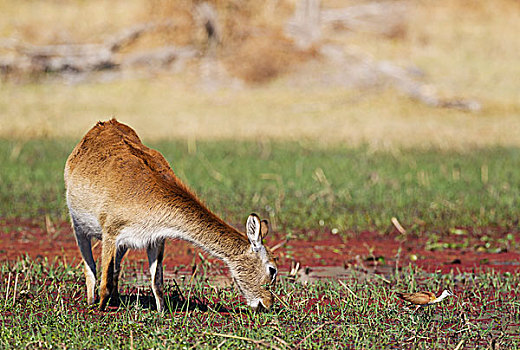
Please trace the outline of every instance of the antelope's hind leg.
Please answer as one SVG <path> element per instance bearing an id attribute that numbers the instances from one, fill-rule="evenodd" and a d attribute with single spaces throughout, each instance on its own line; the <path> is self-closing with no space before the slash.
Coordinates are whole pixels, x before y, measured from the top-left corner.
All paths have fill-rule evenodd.
<path id="1" fill-rule="evenodd" d="M 87 301 L 89 305 L 93 305 L 95 301 L 96 270 L 96 265 L 93 257 L 91 243 L 91 238 L 89 235 L 90 229 L 87 225 L 79 223 L 81 222 L 71 214 L 72 224 L 73 222 L 73 228 L 78 246 L 80 250 L 84 263 L 84 272 L 86 281 L 87 295 Z"/>
<path id="2" fill-rule="evenodd" d="M 150 245 L 147 250 L 147 253 L 149 262 L 149 266 L 151 277 L 152 289 L 155 299 L 158 313 L 164 311 L 164 300 L 163 277 L 163 269 L 164 247 L 165 241 L 161 240 L 155 245 Z"/>

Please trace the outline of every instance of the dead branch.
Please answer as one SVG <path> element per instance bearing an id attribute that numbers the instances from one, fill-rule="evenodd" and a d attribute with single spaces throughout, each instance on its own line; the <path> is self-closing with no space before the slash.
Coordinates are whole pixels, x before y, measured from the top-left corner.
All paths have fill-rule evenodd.
<path id="1" fill-rule="evenodd" d="M 34 45 L 10 39 L 0 41 L 0 50 L 11 51 L 10 55 L 0 57 L 0 71 L 6 73 L 14 71 L 27 72 L 88 72 L 115 68 L 121 65 L 116 55 L 122 48 L 134 42 L 143 35 L 148 32 L 162 28 L 168 28 L 173 27 L 173 23 L 170 21 L 161 23 L 146 23 L 137 25 L 122 31 L 100 44 L 82 44 L 40 45 Z M 130 62 L 135 61 L 161 62 L 161 64 L 172 61 L 177 57 L 185 56 L 190 50 L 177 49 L 175 54 L 171 48 L 163 48 L 157 51 L 150 53 L 148 58 L 143 55 L 139 58 L 129 57 Z"/>
<path id="2" fill-rule="evenodd" d="M 355 88 L 388 85 L 403 93 L 411 98 L 433 107 L 450 108 L 472 111 L 478 111 L 481 107 L 477 101 L 462 99 L 444 99 L 438 96 L 434 88 L 420 79 L 409 70 L 387 61 L 377 61 L 363 53 L 346 52 L 342 48 L 331 45 L 322 45 L 319 49 L 321 55 L 329 60 L 328 72 L 323 70 L 320 78 L 330 84 L 338 84 Z M 320 9 L 320 0 L 298 0 L 294 15 L 288 22 L 286 28 L 286 34 L 293 39 L 296 45 L 303 48 L 307 48 L 319 41 L 322 32 L 327 26 L 335 28 L 339 27 L 354 31 L 367 31 L 387 36 L 394 36 L 402 34 L 405 26 L 408 8 L 408 4 L 402 1 L 377 1 L 336 9 Z"/>
<path id="3" fill-rule="evenodd" d="M 417 100 L 427 105 L 434 107 L 450 108 L 471 111 L 477 111 L 481 109 L 481 106 L 479 102 L 473 100 L 459 99 L 444 99 L 438 96 L 435 90 L 432 86 L 412 78 L 409 72 L 405 69 L 387 61 L 381 61 L 374 64 L 374 69 L 384 78 L 398 90 L 409 96 L 413 99 Z"/>
<path id="4" fill-rule="evenodd" d="M 312 73 L 316 70 L 312 66 L 315 62 L 309 62 L 307 66 L 303 66 L 296 74 L 292 80 L 296 82 L 302 81 L 308 84 L 313 81 L 318 84 L 335 85 L 353 89 L 366 88 L 383 88 L 388 87 L 396 90 L 412 99 L 433 107 L 442 108 L 450 108 L 471 111 L 477 111 L 481 109 L 480 103 L 474 100 L 459 98 L 444 98 L 439 95 L 434 87 L 424 79 L 424 74 L 417 68 L 406 68 L 389 61 L 379 61 L 355 47 L 344 47 L 336 45 L 328 44 L 320 47 L 318 52 L 322 58 L 326 60 L 327 64 L 319 62 L 320 72 L 319 76 Z"/>
<path id="5" fill-rule="evenodd" d="M 191 47 L 180 47 L 168 46 L 166 47 L 161 47 L 151 51 L 132 53 L 126 55 L 121 61 L 121 66 L 159 67 L 162 68 L 166 67 L 174 61 L 184 60 L 196 57 L 199 53 L 198 50 Z"/>
<path id="6" fill-rule="evenodd" d="M 130 44 L 134 42 L 146 33 L 156 30 L 170 28 L 174 28 L 174 23 L 171 21 L 165 21 L 167 22 L 155 23 L 149 23 L 139 24 L 121 31 L 105 42 L 104 45 L 112 52 L 118 52 L 121 48 Z"/>

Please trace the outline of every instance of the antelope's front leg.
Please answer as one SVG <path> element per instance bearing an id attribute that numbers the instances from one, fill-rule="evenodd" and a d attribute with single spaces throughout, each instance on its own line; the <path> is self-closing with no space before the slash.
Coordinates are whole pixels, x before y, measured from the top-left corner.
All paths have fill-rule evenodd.
<path id="1" fill-rule="evenodd" d="M 164 254 L 164 246 L 165 242 L 163 240 L 149 246 L 147 250 L 148 258 L 149 262 L 149 266 L 151 277 L 152 290 L 156 301 L 157 311 L 162 312 L 164 309 L 164 301 L 163 278 L 163 266 L 162 266 Z"/>
<path id="2" fill-rule="evenodd" d="M 102 244 L 102 272 L 100 288 L 99 294 L 100 300 L 100 310 L 104 310 L 113 292 L 114 288 L 114 270 L 116 250 L 116 246 L 114 241 L 109 237 L 103 237 Z"/>
<path id="3" fill-rule="evenodd" d="M 115 263 L 113 277 L 113 289 L 110 297 L 111 299 L 119 304 L 119 297 L 118 286 L 119 278 L 121 270 L 121 264 L 122 260 L 128 249 L 125 247 L 120 246 L 116 248 Z"/>

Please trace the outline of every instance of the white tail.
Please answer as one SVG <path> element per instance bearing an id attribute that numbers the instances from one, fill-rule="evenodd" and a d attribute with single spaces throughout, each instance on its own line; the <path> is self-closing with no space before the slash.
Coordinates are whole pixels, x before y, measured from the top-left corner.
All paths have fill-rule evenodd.
<path id="1" fill-rule="evenodd" d="M 90 130 L 73 150 L 66 163 L 64 174 L 67 202 L 77 242 L 84 261 L 88 303 L 93 305 L 95 298 L 96 270 L 91 247 L 91 237 L 102 239 L 102 268 L 99 294 L 101 310 L 105 307 L 110 298 L 118 298 L 118 282 L 121 260 L 128 249 L 147 249 L 153 290 L 158 310 L 164 310 L 163 283 L 163 270 L 162 265 L 165 239 L 169 238 L 189 241 L 224 261 L 228 266 L 233 279 L 250 306 L 255 309 L 261 304 L 269 310 L 273 302 L 273 296 L 267 288 L 277 277 L 277 267 L 270 251 L 261 241 L 268 231 L 267 221 L 259 221 L 259 217 L 252 213 L 246 221 L 246 236 L 224 222 L 208 209 L 176 176 L 163 156 L 158 152 L 143 145 L 133 129 L 112 119 L 106 122 L 100 122 Z"/>

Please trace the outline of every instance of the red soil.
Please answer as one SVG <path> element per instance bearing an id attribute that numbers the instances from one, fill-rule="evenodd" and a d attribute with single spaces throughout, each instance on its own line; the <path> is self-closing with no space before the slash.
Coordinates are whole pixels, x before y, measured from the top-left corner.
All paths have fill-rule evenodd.
<path id="1" fill-rule="evenodd" d="M 402 267 L 412 263 L 428 271 L 457 272 L 471 271 L 476 268 L 491 268 L 498 272 L 520 272 L 520 234 L 513 232 L 515 242 L 506 247 L 503 238 L 511 231 L 494 229 L 484 233 L 469 232 L 465 235 L 439 235 L 439 242 L 457 244 L 465 248 L 432 250 L 428 248 L 429 234 L 403 236 L 393 233 L 380 234 L 376 232 L 364 232 L 348 235 L 352 238 L 343 238 L 328 231 L 310 231 L 300 234 L 305 239 L 291 239 L 276 250 L 282 271 L 288 270 L 293 262 L 299 262 L 301 267 L 312 266 L 343 266 L 354 265 L 362 268 L 385 265 L 395 267 L 396 262 Z M 13 261 L 27 254 L 31 258 L 46 257 L 50 260 L 57 258 L 67 263 L 81 263 L 81 258 L 70 225 L 66 222 L 54 224 L 29 220 L 0 219 L 0 261 Z M 168 267 L 191 264 L 198 259 L 199 249 L 183 241 L 169 241 L 166 246 L 165 263 Z M 125 261 L 143 262 L 147 259 L 144 251 L 132 251 L 126 256 Z M 286 239 L 281 233 L 268 236 L 268 244 L 273 247 Z M 488 237 L 488 242 L 492 243 L 491 248 L 483 249 L 481 239 L 484 235 Z M 95 257 L 99 256 L 100 246 L 95 247 Z"/>

